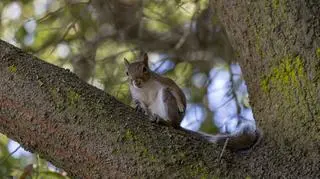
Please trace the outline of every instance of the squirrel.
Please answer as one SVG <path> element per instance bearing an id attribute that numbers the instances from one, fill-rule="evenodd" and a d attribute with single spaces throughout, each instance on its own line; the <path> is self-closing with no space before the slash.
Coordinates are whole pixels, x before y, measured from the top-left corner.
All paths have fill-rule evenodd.
<path id="1" fill-rule="evenodd" d="M 240 125 L 239 131 L 234 134 L 220 134 L 212 135 L 200 132 L 192 131 L 181 127 L 180 124 L 185 114 L 186 106 L 186 98 L 181 88 L 171 79 L 160 75 L 150 70 L 148 63 L 148 57 L 147 53 L 142 53 L 142 59 L 131 63 L 125 58 L 124 59 L 126 74 L 128 77 L 130 92 L 136 107 L 136 111 L 141 111 L 148 115 L 150 120 L 153 122 L 164 124 L 199 136 L 212 143 L 216 143 L 222 145 L 227 144 L 226 147 L 234 151 L 245 151 L 250 149 L 257 145 L 261 141 L 262 133 L 259 129 L 256 129 L 254 124 L 250 123 L 250 125 L 246 124 Z"/>

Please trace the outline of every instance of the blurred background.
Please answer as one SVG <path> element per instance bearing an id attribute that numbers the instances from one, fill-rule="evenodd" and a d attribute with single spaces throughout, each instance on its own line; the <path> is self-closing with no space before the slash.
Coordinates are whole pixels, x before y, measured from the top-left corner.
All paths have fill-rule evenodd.
<path id="1" fill-rule="evenodd" d="M 126 76 L 124 70 L 123 57 L 134 61 L 141 50 L 148 51 L 151 69 L 157 73 L 170 77 L 178 83 L 187 97 L 188 102 L 186 115 L 181 125 L 186 128 L 197 131 L 198 130 L 213 134 L 218 132 L 229 133 L 235 133 L 242 129 L 243 124 L 255 127 L 254 121 L 248 98 L 248 92 L 239 66 L 236 62 L 238 55 L 231 47 L 225 32 L 216 15 L 213 3 L 209 0 L 107 0 L 22 0 L 18 1 L 8 0 L 0 0 L 0 38 L 48 62 L 70 70 L 77 74 L 80 78 L 114 96 L 122 102 L 133 106 L 129 92 Z M 25 151 L 19 144 L 0 133 L 0 177 L 11 176 L 19 177 L 24 176 L 30 176 L 34 178 L 68 178 L 66 173 L 42 159 L 38 154 Z"/>

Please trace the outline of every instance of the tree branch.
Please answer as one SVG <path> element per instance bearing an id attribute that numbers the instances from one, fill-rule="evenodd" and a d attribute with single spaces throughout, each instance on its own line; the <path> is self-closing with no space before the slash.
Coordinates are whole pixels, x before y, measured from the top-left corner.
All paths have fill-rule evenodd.
<path id="1" fill-rule="evenodd" d="M 5 42 L 0 41 L 0 132 L 17 141 L 26 149 L 32 152 L 36 152 L 57 166 L 64 169 L 72 176 L 80 176 L 86 178 L 120 177 L 139 176 L 154 176 L 158 177 L 165 176 L 183 177 L 190 176 L 214 176 L 219 167 L 219 163 L 215 162 L 220 153 L 221 149 L 217 149 L 215 145 L 207 143 L 199 138 L 180 131 L 148 122 L 144 115 L 135 113 L 133 109 L 121 103 L 111 96 L 102 91 L 83 82 L 75 75 L 68 71 L 49 64 L 21 51 Z"/>

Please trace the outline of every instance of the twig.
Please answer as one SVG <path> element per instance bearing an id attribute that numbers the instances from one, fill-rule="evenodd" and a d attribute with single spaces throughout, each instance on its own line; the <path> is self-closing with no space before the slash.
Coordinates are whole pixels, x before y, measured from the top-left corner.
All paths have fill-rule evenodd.
<path id="1" fill-rule="evenodd" d="M 232 100 L 233 100 L 234 97 L 233 96 L 231 97 L 224 102 L 224 103 L 220 105 L 215 109 L 218 109 L 222 107 L 228 103 Z"/>
<path id="2" fill-rule="evenodd" d="M 187 30 L 179 40 L 177 44 L 175 45 L 174 49 L 177 50 L 181 48 L 181 47 L 185 42 L 190 33 L 189 29 L 188 32 Z"/>
<path id="3" fill-rule="evenodd" d="M 233 74 L 231 65 L 229 65 L 229 70 L 230 76 L 229 80 L 231 84 L 231 93 L 235 99 L 237 110 L 237 114 L 240 115 L 241 113 L 241 105 L 239 99 L 238 99 L 235 87 L 235 81 L 233 79 L 234 75 Z"/>
<path id="4" fill-rule="evenodd" d="M 97 60 L 97 63 L 101 63 L 109 59 L 112 59 L 122 54 L 130 51 L 134 51 L 138 50 L 138 48 L 134 48 L 132 49 L 128 49 L 117 53 L 103 58 L 104 59 Z"/>
<path id="5" fill-rule="evenodd" d="M 66 8 L 68 6 L 65 6 L 61 7 L 55 11 L 47 13 L 47 14 L 40 18 L 36 20 L 39 24 L 40 23 L 46 20 L 57 13 L 58 13 Z M 71 3 L 68 5 L 73 5 L 84 4 L 88 4 L 92 2 L 90 0 L 87 2 L 83 2 Z"/>
<path id="6" fill-rule="evenodd" d="M 219 162 L 220 162 L 225 150 L 229 140 L 229 138 L 227 138 L 225 142 L 222 150 L 219 157 Z"/>
<path id="7" fill-rule="evenodd" d="M 36 154 L 37 165 L 36 172 L 36 179 L 40 178 L 39 177 L 40 171 L 40 167 L 41 163 L 40 162 L 40 158 L 39 154 Z"/>
<path id="8" fill-rule="evenodd" d="M 229 86 L 227 83 L 225 86 L 224 84 L 221 88 L 217 88 L 210 90 L 210 92 L 206 93 L 209 95 L 218 91 L 223 90 L 227 87 L 229 87 Z"/>
<path id="9" fill-rule="evenodd" d="M 196 9 L 192 16 L 190 23 L 190 26 L 188 30 L 185 30 L 184 34 L 183 35 L 175 46 L 174 49 L 177 50 L 181 48 L 181 47 L 185 42 L 187 38 L 192 31 L 193 22 L 200 7 L 198 2 L 196 2 Z M 182 9 L 182 6 L 181 7 Z"/>
<path id="10" fill-rule="evenodd" d="M 59 40 L 56 41 L 56 44 L 62 41 L 64 40 L 64 39 L 68 34 L 68 33 L 73 26 L 74 28 L 74 26 L 76 22 L 75 20 L 74 22 L 73 22 L 67 26 L 67 28 L 63 35 L 61 36 Z M 57 45 L 55 45 L 53 49 L 51 50 L 49 54 L 51 55 L 55 49 L 56 49 Z"/>
<path id="11" fill-rule="evenodd" d="M 165 62 L 167 60 L 171 58 L 167 57 L 165 58 L 164 58 L 160 60 L 161 62 L 161 64 L 153 71 L 157 72 L 158 72 L 158 71 Z"/>
<path id="12" fill-rule="evenodd" d="M 53 12 L 50 12 L 48 13 L 44 16 L 36 20 L 38 24 L 39 23 L 40 23 L 46 20 L 57 13 L 58 13 L 66 8 L 64 7 L 60 7 L 60 8 Z"/>

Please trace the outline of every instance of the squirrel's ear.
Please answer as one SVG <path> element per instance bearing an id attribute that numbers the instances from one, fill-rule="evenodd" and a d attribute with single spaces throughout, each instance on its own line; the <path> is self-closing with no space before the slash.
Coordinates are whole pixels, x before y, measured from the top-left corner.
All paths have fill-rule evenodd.
<path id="1" fill-rule="evenodd" d="M 148 57 L 147 53 L 144 53 L 143 58 L 143 62 L 147 67 L 148 65 Z"/>
<path id="2" fill-rule="evenodd" d="M 130 64 L 129 61 L 125 58 L 124 59 L 124 63 L 127 68 Z"/>

